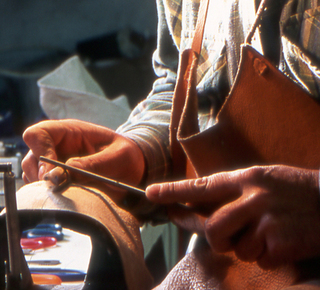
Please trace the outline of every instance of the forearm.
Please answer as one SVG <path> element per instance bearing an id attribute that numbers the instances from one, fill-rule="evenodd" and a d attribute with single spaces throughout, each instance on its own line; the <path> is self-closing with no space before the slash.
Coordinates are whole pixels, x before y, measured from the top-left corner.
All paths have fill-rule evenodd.
<path id="1" fill-rule="evenodd" d="M 171 162 L 169 144 L 169 128 L 171 113 L 173 92 L 175 87 L 179 53 L 177 48 L 174 44 L 168 28 L 163 4 L 161 0 L 157 0 L 158 14 L 158 40 L 157 49 L 153 56 L 153 65 L 157 78 L 148 97 L 143 101 L 134 109 L 126 122 L 118 128 L 117 132 L 135 141 L 142 151 L 145 157 L 146 165 L 146 184 L 156 180 L 158 181 L 162 180 L 170 174 Z"/>
<path id="2" fill-rule="evenodd" d="M 169 95 L 158 99 L 157 102 L 147 99 L 137 106 L 126 123 L 118 129 L 118 132 L 136 142 L 144 154 L 146 165 L 146 183 L 156 180 L 162 180 L 170 174 L 170 167 L 171 161 L 169 147 L 169 138 L 168 136 L 170 119 L 171 105 L 171 96 Z M 153 104 L 157 107 L 152 108 Z M 144 108 L 145 105 L 148 108 Z"/>

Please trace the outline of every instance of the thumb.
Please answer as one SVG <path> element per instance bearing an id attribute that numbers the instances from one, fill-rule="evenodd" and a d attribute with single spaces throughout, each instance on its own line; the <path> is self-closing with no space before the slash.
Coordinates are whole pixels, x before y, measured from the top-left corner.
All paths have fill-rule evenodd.
<path id="1" fill-rule="evenodd" d="M 72 170 L 68 170 L 68 174 L 67 173 L 65 169 L 58 166 L 56 166 L 44 175 L 44 179 L 48 181 L 49 181 L 56 186 L 58 186 L 62 183 L 67 180 L 69 174 L 71 178 L 73 181 L 77 181 L 81 180 L 83 182 L 88 180 L 88 177 L 85 176 L 80 173 L 76 173 Z M 68 160 L 65 164 L 76 168 L 89 170 L 87 168 L 85 160 L 82 158 L 72 158 Z M 52 166 L 54 165 L 49 164 Z"/>

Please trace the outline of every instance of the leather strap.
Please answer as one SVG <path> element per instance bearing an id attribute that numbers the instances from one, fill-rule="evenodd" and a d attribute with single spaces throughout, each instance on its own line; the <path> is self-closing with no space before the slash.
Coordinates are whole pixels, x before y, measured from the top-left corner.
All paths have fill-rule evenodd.
<path id="1" fill-rule="evenodd" d="M 208 8 L 209 0 L 200 0 L 200 4 L 196 26 L 195 33 L 193 40 L 191 49 L 187 49 L 181 52 L 179 61 L 177 82 L 175 87 L 170 124 L 170 147 L 172 159 L 173 177 L 179 179 L 185 177 L 186 167 L 186 163 L 187 163 L 185 154 L 180 144 L 177 139 L 177 130 L 185 102 L 186 96 L 189 90 L 190 90 L 189 83 L 195 83 L 191 80 L 196 77 L 196 71 L 198 60 L 201 50 L 205 24 Z"/>
<path id="2" fill-rule="evenodd" d="M 198 55 L 200 54 L 201 50 L 204 30 L 207 17 L 209 4 L 209 0 L 202 0 L 201 2 L 200 0 L 200 5 L 196 27 L 195 34 L 192 43 L 192 50 Z M 260 22 L 261 17 L 260 17 L 267 4 L 267 0 L 262 0 L 260 3 L 257 11 L 255 20 L 245 40 L 245 44 L 251 44 L 251 41 L 255 31 L 258 26 Z M 313 0 L 312 3 L 314 2 Z"/>
<path id="3" fill-rule="evenodd" d="M 200 2 L 200 6 L 198 14 L 197 22 L 195 31 L 195 35 L 193 39 L 192 46 L 192 50 L 198 55 L 200 54 L 202 45 L 204 31 L 207 15 L 209 4 L 209 0 L 203 0 L 201 1 Z M 245 44 L 251 44 L 251 41 L 255 31 L 258 26 L 260 22 L 261 17 L 260 17 L 266 6 L 267 2 L 267 0 L 262 0 L 260 3 L 257 11 L 255 20 L 245 40 Z M 312 3 L 314 2 L 313 0 Z"/>
<path id="4" fill-rule="evenodd" d="M 191 49 L 187 49 L 181 52 L 180 57 L 178 71 L 178 76 L 174 94 L 170 126 L 170 144 L 172 160 L 173 175 L 174 179 L 181 179 L 184 175 L 186 171 L 190 171 L 186 165 L 187 163 L 185 153 L 177 139 L 177 131 L 187 95 L 193 91 L 196 95 L 196 74 L 198 62 L 198 58 L 201 52 L 203 37 L 209 4 L 209 0 L 200 0 L 200 4 L 194 37 L 192 43 Z M 265 7 L 267 0 L 262 0 L 257 13 L 255 21 L 246 40 L 249 44 L 250 42 L 255 30 L 259 23 L 260 19 L 260 15 Z"/>
<path id="5" fill-rule="evenodd" d="M 256 29 L 260 23 L 261 17 L 260 17 L 266 6 L 267 2 L 267 0 L 261 0 L 257 11 L 255 20 L 245 40 L 245 44 L 251 44 L 251 41 Z"/>
<path id="6" fill-rule="evenodd" d="M 196 26 L 195 33 L 192 44 L 192 50 L 199 55 L 201 51 L 203 37 L 205 25 L 207 14 L 209 4 L 209 0 L 201 0 L 200 2 L 200 6 L 199 10 L 198 15 Z"/>

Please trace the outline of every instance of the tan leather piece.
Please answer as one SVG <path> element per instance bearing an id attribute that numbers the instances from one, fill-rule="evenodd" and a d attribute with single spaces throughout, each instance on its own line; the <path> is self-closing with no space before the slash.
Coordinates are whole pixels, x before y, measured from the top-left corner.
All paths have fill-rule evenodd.
<path id="1" fill-rule="evenodd" d="M 118 246 L 122 260 L 126 281 L 129 289 L 135 290 L 150 289 L 152 284 L 152 278 L 144 262 L 143 248 L 141 240 L 138 221 L 129 213 L 119 207 L 104 193 L 94 188 L 75 186 L 71 186 L 62 193 L 53 193 L 45 182 L 40 181 L 23 186 L 17 193 L 17 204 L 18 210 L 52 210 L 69 211 L 83 214 L 100 222 L 111 235 Z"/>

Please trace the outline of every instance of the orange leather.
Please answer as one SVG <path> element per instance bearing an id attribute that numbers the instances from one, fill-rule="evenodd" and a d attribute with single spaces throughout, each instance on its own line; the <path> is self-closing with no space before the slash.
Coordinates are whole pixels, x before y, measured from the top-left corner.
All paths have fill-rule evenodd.
<path id="1" fill-rule="evenodd" d="M 253 165 L 282 164 L 314 169 L 318 169 L 320 164 L 320 105 L 313 98 L 274 67 L 248 44 L 242 48 L 242 60 L 238 76 L 229 96 L 218 114 L 216 125 L 201 133 L 196 126 L 197 120 L 196 94 L 188 94 L 177 135 L 178 139 L 182 145 L 195 171 L 201 176 L 216 172 L 241 168 Z"/>

